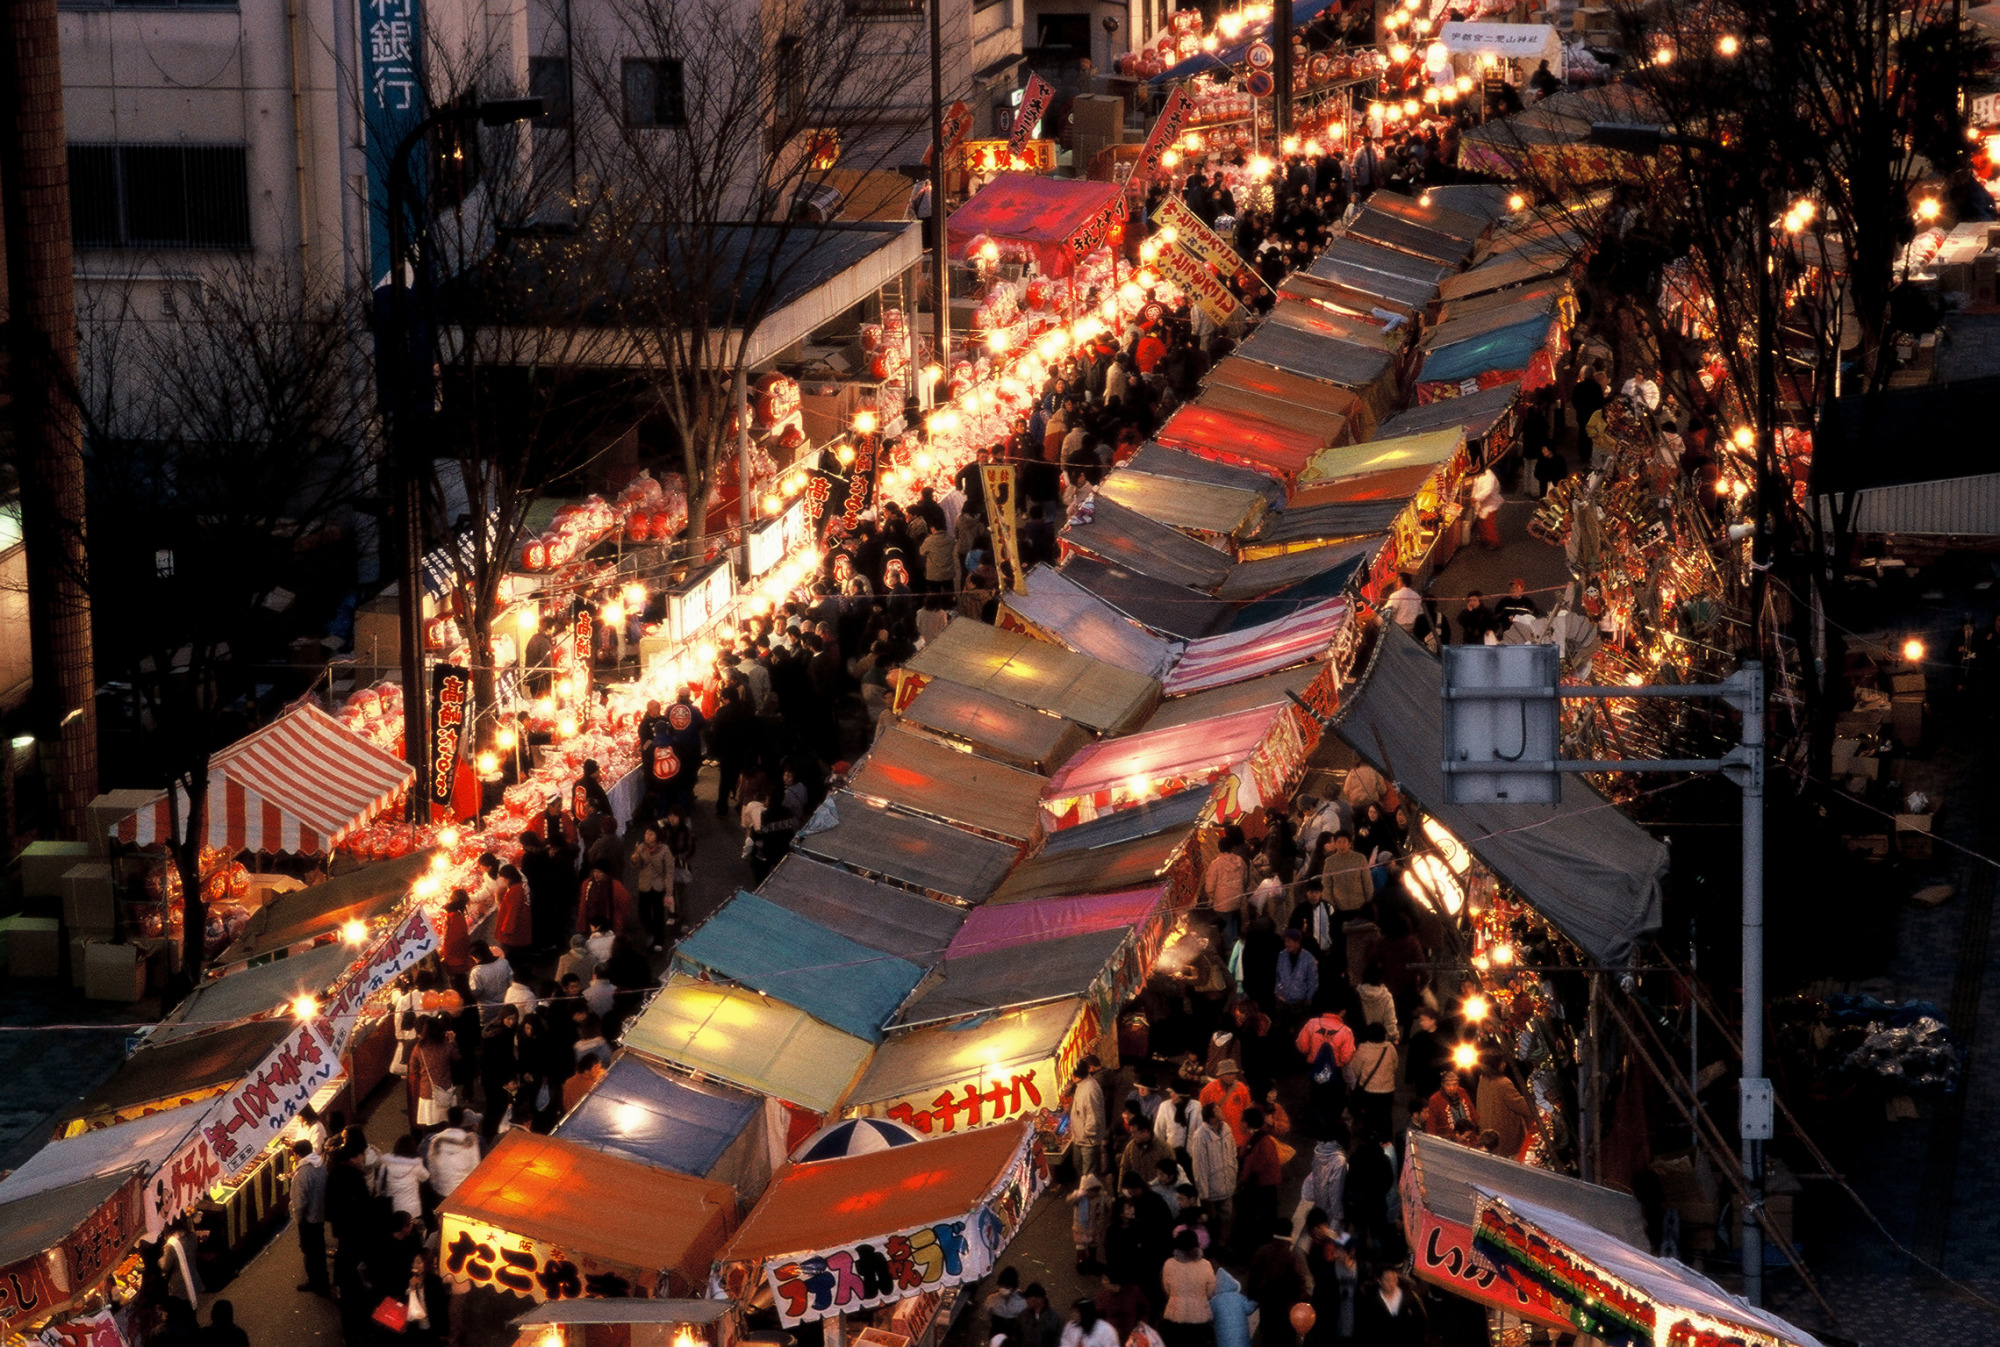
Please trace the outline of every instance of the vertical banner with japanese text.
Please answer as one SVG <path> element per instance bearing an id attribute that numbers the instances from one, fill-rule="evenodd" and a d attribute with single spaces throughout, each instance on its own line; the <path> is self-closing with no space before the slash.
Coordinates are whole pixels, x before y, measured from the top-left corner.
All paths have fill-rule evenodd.
<path id="1" fill-rule="evenodd" d="M 943 121 L 940 128 L 944 154 L 949 168 L 952 154 L 967 139 L 973 124 L 973 115 L 968 105 L 962 100 L 953 103 Z M 934 143 L 927 146 L 923 162 L 927 168 L 932 164 L 938 146 Z"/>
<path id="2" fill-rule="evenodd" d="M 459 666 L 439 663 L 433 670 L 431 720 L 433 740 L 429 766 L 429 791 L 431 800 L 449 805 L 453 795 L 456 767 L 461 756 L 470 709 L 471 687 L 468 671 Z"/>
<path id="3" fill-rule="evenodd" d="M 1001 588 L 1026 594 L 1027 584 L 1019 550 L 1018 533 L 1018 503 L 1016 497 L 1016 470 L 1012 465 L 987 463 L 980 466 L 996 574 Z"/>
<path id="4" fill-rule="evenodd" d="M 1193 113 L 1195 105 L 1192 97 L 1183 85 L 1176 87 L 1170 95 L 1145 143 L 1138 161 L 1132 171 L 1133 181 L 1144 181 L 1155 175 L 1161 168 L 1161 156 L 1178 141 Z"/>
<path id="5" fill-rule="evenodd" d="M 371 289 L 380 287 L 389 276 L 390 233 L 388 215 L 390 166 L 396 147 L 426 115 L 422 78 L 422 0 L 359 0 L 359 37 L 362 100 L 368 164 L 369 253 L 368 272 Z M 414 155 L 409 170 L 413 194 L 421 189 L 422 167 Z"/>
<path id="6" fill-rule="evenodd" d="M 1155 264 L 1163 274 L 1186 292 L 1192 302 L 1198 305 L 1219 325 L 1227 324 L 1237 313 L 1240 305 L 1235 296 L 1207 264 L 1192 252 L 1178 244 L 1161 249 Z"/>
<path id="7" fill-rule="evenodd" d="M 1042 120 L 1054 100 L 1056 89 L 1038 74 L 1031 74 L 1011 128 L 1008 145 L 1010 155 L 1019 155 L 1033 136 L 1035 126 Z"/>
<path id="8" fill-rule="evenodd" d="M 1162 200 L 1153 217 L 1156 225 L 1173 229 L 1173 242 L 1215 267 L 1218 272 L 1225 276 L 1247 272 L 1254 275 L 1234 248 L 1202 220 L 1179 195 L 1169 195 Z"/>

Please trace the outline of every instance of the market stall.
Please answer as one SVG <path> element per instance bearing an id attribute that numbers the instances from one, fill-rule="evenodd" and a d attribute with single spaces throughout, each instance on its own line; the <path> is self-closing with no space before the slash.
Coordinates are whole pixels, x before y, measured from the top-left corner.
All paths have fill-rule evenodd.
<path id="1" fill-rule="evenodd" d="M 1133 471 L 1173 480 L 1234 489 L 1262 495 L 1269 508 L 1282 507 L 1285 497 L 1284 489 L 1272 476 L 1256 470 L 1222 463 L 1205 457 L 1147 442 L 1140 447 L 1121 465 Z M 1269 374 L 1281 379 L 1289 378 L 1262 366 L 1245 363 L 1241 369 L 1245 378 L 1260 380 Z M 1210 371 L 1205 386 L 1212 388 L 1218 385 L 1217 372 L 1230 362 L 1225 361 Z M 1344 390 L 1330 390 L 1348 406 L 1354 402 L 1353 396 Z M 1313 381 L 1300 380 L 1303 384 L 1316 391 L 1326 387 Z M 1329 410 L 1327 414 L 1339 416 L 1338 408 Z"/>
<path id="2" fill-rule="evenodd" d="M 1376 305 L 1406 313 L 1421 315 L 1437 300 L 1441 283 L 1449 271 L 1361 240 L 1342 237 L 1333 244 L 1304 271 L 1303 275 L 1332 283 L 1360 299 L 1359 311 L 1366 312 Z M 1350 302 L 1345 307 L 1358 307 Z"/>
<path id="3" fill-rule="evenodd" d="M 1189 694 L 1256 679 L 1302 662 L 1316 660 L 1330 650 L 1350 612 L 1346 598 L 1333 598 L 1311 603 L 1276 621 L 1191 642 L 1162 685 L 1168 698 L 1147 724 L 1154 727 Z"/>
<path id="4" fill-rule="evenodd" d="M 301 702 L 267 725 L 216 753 L 210 760 L 205 813 L 205 845 L 227 851 L 322 855 L 394 802 L 414 778 L 412 767 L 348 728 L 311 702 Z M 172 817 L 186 817 L 186 800 L 170 802 L 165 792 L 118 823 L 113 834 L 124 843 L 145 848 L 172 840 Z"/>
<path id="5" fill-rule="evenodd" d="M 407 900 L 416 881 L 428 872 L 435 850 L 425 847 L 400 858 L 373 863 L 301 889 L 275 896 L 253 913 L 235 940 L 210 963 L 212 970 L 227 970 L 280 952 L 295 952 L 326 937 L 337 935 L 357 920 L 365 925 L 385 917 Z"/>
<path id="6" fill-rule="evenodd" d="M 832 792 L 793 840 L 794 852 L 958 903 L 975 903 L 984 899 L 1002 882 L 1021 851 L 1017 845 L 984 838 L 955 827 L 868 802 L 846 791 Z"/>
<path id="7" fill-rule="evenodd" d="M 1623 967 L 1639 943 L 1659 926 L 1667 848 L 1578 777 L 1563 775 L 1559 805 L 1455 805 L 1445 799 L 1442 768 L 1441 669 L 1436 659 L 1393 623 L 1384 623 L 1359 686 L 1347 692 L 1334 732 L 1460 839 L 1476 857 L 1602 967 Z"/>
<path id="8" fill-rule="evenodd" d="M 1383 423 L 1377 437 L 1384 441 L 1451 428 L 1461 431 L 1467 442 L 1468 451 L 1480 464 L 1492 461 L 1513 442 L 1515 414 L 1519 400 L 1520 384 L 1507 383 L 1464 396 L 1406 409 Z"/>
<path id="9" fill-rule="evenodd" d="M 1208 595 L 1087 554 L 1075 553 L 1065 559 L 1058 574 L 1065 580 L 1149 631 L 1174 642 L 1194 639 L 1226 627 L 1233 616 L 1233 606 Z"/>
<path id="10" fill-rule="evenodd" d="M 1150 474 L 1128 467 L 1111 472 L 1096 488 L 1099 500 L 1110 500 L 1149 519 L 1192 534 L 1208 543 L 1232 544 L 1254 531 L 1264 516 L 1269 504 L 1263 492 Z"/>
<path id="11" fill-rule="evenodd" d="M 628 1298 L 619 1300 L 549 1301 L 514 1319 L 510 1325 L 518 1335 L 513 1347 L 732 1347 L 744 1338 L 739 1307 L 730 1301 L 703 1299 L 657 1300 Z"/>
<path id="12" fill-rule="evenodd" d="M 1442 231 L 1398 213 L 1393 213 L 1379 206 L 1371 199 L 1347 224 L 1347 236 L 1405 253 L 1419 260 L 1455 269 L 1463 265 L 1471 255 L 1474 238 Z"/>
<path id="13" fill-rule="evenodd" d="M 999 174 L 946 219 L 948 251 L 953 260 L 967 261 L 976 245 L 992 240 L 1003 259 L 1033 262 L 1046 277 L 1073 277 L 1081 260 L 1121 237 L 1128 204 L 1121 184 L 1008 172 Z"/>
<path id="14" fill-rule="evenodd" d="M 1323 274 L 1307 270 L 1291 272 L 1278 284 L 1277 293 L 1280 297 L 1317 303 L 1355 313 L 1375 313 L 1388 319 L 1398 319 L 1413 327 L 1421 323 L 1427 312 L 1430 300 L 1420 287 L 1409 286 L 1386 277 L 1370 277 L 1357 270 L 1350 270 L 1342 279 L 1342 269 L 1336 267 Z M 1399 290 L 1395 295 L 1383 293 L 1384 288 Z M 1375 284 L 1376 279 L 1385 282 L 1382 288 Z"/>
<path id="15" fill-rule="evenodd" d="M 774 1126 L 763 1097 L 654 1063 L 638 1053 L 619 1052 L 585 1098 L 565 1115 L 552 1134 L 561 1140 L 659 1168 L 727 1185 L 746 1202 L 755 1201 L 783 1153 L 782 1113 Z"/>
<path id="16" fill-rule="evenodd" d="M 956 1024 L 900 1031 L 886 1039 L 842 1108 L 846 1115 L 896 1119 L 928 1136 L 991 1127 L 1060 1107 L 1060 1093 L 1081 1057 L 1090 1052 L 1103 1031 L 1093 1008 L 1083 998 L 1071 998 L 998 1014 L 972 1026 Z"/>
<path id="17" fill-rule="evenodd" d="M 1244 544 L 1243 559 L 1251 560 L 1332 543 L 1382 535 L 1393 525 L 1408 495 L 1387 499 L 1366 497 L 1348 498 L 1337 489 L 1307 487 L 1295 492 L 1292 505 L 1281 515 L 1272 516 L 1258 535 Z"/>
<path id="18" fill-rule="evenodd" d="M 1142 985 L 1164 935 L 1157 919 L 1146 928 L 1123 926 L 951 957 L 941 962 L 898 1015 L 899 1028 L 939 1024 L 1080 996 L 1092 1003 L 1102 1024 L 1111 1024 L 1117 1008 Z"/>
<path id="19" fill-rule="evenodd" d="M 1241 358 L 1353 390 L 1368 410 L 1370 423 L 1377 424 L 1399 406 L 1397 358 L 1381 345 L 1366 345 L 1335 339 L 1303 326 L 1266 323 L 1239 344 L 1234 354 Z"/>
<path id="20" fill-rule="evenodd" d="M 1398 219 L 1470 245 L 1476 245 L 1507 212 L 1507 192 L 1503 190 L 1480 197 L 1454 196 L 1448 202 L 1446 194 L 1430 187 L 1417 197 L 1384 188 L 1371 193 L 1367 202 L 1367 211 L 1385 213 Z"/>
<path id="21" fill-rule="evenodd" d="M 1428 350 L 1503 327 L 1539 312 L 1561 317 L 1566 324 L 1574 320 L 1576 309 L 1573 282 L 1562 276 L 1543 278 L 1516 286 L 1449 301 L 1440 309 L 1436 323 L 1426 331 L 1419 347 Z"/>
<path id="22" fill-rule="evenodd" d="M 937 1296 L 987 1275 L 1047 1183 L 1047 1170 L 1032 1125 L 1021 1122 L 835 1160 L 791 1164 L 775 1175 L 765 1195 L 719 1255 L 720 1282 L 726 1294 L 741 1302 L 770 1300 L 785 1327 L 885 1306 L 908 1307 L 900 1320 L 893 1310 L 883 1326 L 912 1339 L 922 1339 L 940 1307 Z"/>
<path id="23" fill-rule="evenodd" d="M 1216 592 L 1216 598 L 1234 604 L 1287 592 L 1299 586 L 1313 584 L 1337 573 L 1344 576 L 1352 571 L 1355 560 L 1379 553 L 1381 540 L 1372 536 L 1325 542 L 1239 561 Z"/>
<path id="24" fill-rule="evenodd" d="M 65 1135 L 119 1124 L 219 1095 L 253 1069 L 294 1027 L 283 1019 L 261 1020 L 219 1028 L 158 1046 L 143 1043 L 111 1076 L 63 1114 Z"/>
<path id="25" fill-rule="evenodd" d="M 486 1287 L 540 1302 L 576 1298 L 690 1296 L 705 1290 L 711 1262 L 736 1226 L 737 1194 L 726 1184 L 693 1178 L 560 1139 L 517 1129 L 509 1132 L 440 1206 L 439 1271 L 453 1287 Z"/>
<path id="26" fill-rule="evenodd" d="M 1532 313 L 1507 325 L 1433 346 L 1424 356 L 1417 377 L 1416 395 L 1419 403 L 1451 398 L 1499 384 L 1518 383 L 1522 392 L 1529 393 L 1554 383 L 1557 362 L 1562 353 L 1562 323 L 1550 313 Z"/>
<path id="27" fill-rule="evenodd" d="M 874 949 L 756 895 L 741 890 L 677 943 L 673 956 L 675 970 L 727 979 L 799 1008 L 820 1021 L 854 1037 L 876 1043 L 897 1006 L 923 975 L 923 968 Z"/>
<path id="28" fill-rule="evenodd" d="M 1037 944 L 1073 935 L 1141 926 L 1164 910 L 1167 888 L 1158 883 L 1133 890 L 975 909 L 946 952 L 946 958 L 961 958 L 1028 944 Z"/>
<path id="29" fill-rule="evenodd" d="M 1074 722 L 1027 708 L 989 693 L 947 682 L 932 682 L 897 713 L 896 722 L 955 745 L 962 745 L 985 758 L 1046 775 L 1093 738 L 1090 732 Z M 1044 595 L 1056 587 L 1046 567 L 1036 567 L 1029 575 L 1030 597 L 1037 586 L 1037 573 Z M 1146 641 L 1153 639 L 1108 611 L 1105 618 Z M 1095 605 L 1094 599 L 1078 594 L 1079 602 Z"/>
<path id="30" fill-rule="evenodd" d="M 1015 633 L 957 617 L 897 672 L 895 707 L 905 706 L 930 679 L 943 678 L 1056 714 L 1100 732 L 1122 733 L 1142 721 L 1159 697 L 1158 681 Z"/>
<path id="31" fill-rule="evenodd" d="M 0 1204 L 0 1331 L 26 1334 L 80 1307 L 119 1321 L 121 1331 L 138 1328 L 127 1308 L 138 1295 L 138 1259 L 131 1253 L 144 1228 L 140 1197 L 144 1183 L 143 1171 L 131 1167 L 66 1184 Z"/>
<path id="32" fill-rule="evenodd" d="M 1283 802 L 1318 732 L 1306 729 L 1298 712 L 1283 700 L 1203 721 L 1147 729 L 1123 738 L 1101 742 L 1083 750 L 1050 779 L 1042 805 L 1044 825 L 1052 833 L 1111 813 L 1137 802 L 1207 784 L 1215 788 L 1217 820 L 1230 823 L 1263 804 Z"/>
<path id="33" fill-rule="evenodd" d="M 345 974 L 357 955 L 353 946 L 343 940 L 312 948 L 302 953 L 238 971 L 200 983 L 154 1030 L 147 1041 L 156 1047 L 244 1021 L 291 1014 L 303 997 L 317 1001 Z"/>
<path id="34" fill-rule="evenodd" d="M 1346 442 L 1352 437 L 1353 423 L 1348 417 L 1318 418 L 1298 415 L 1293 408 L 1213 388 L 1175 411 L 1156 433 L 1162 446 L 1226 463 L 1244 465 L 1289 484 L 1309 457 L 1330 444 Z M 1357 416 L 1363 425 L 1372 425 L 1374 414 L 1356 399 Z"/>
<path id="35" fill-rule="evenodd" d="M 1067 523 L 1057 537 L 1065 557 L 1080 551 L 1163 582 L 1202 592 L 1210 592 L 1225 579 L 1230 563 L 1230 556 L 1168 525 L 1153 520 L 1104 496 L 1094 496 L 1071 507 Z M 1161 430 L 1162 436 L 1173 433 L 1173 421 Z"/>
<path id="36" fill-rule="evenodd" d="M 786 856 L 757 889 L 757 896 L 861 944 L 925 968 L 947 947 L 967 914 L 961 907 L 851 873 L 835 866 L 794 854 Z"/>
<path id="37" fill-rule="evenodd" d="M 849 775 L 848 790 L 858 797 L 888 805 L 1004 841 L 1025 842 L 1035 834 L 1035 805 L 1045 782 L 1041 776 L 971 752 L 963 752 L 904 727 L 893 724 L 883 731 Z"/>
<path id="38" fill-rule="evenodd" d="M 837 1106 L 870 1057 L 872 1043 L 816 1021 L 805 1011 L 750 990 L 673 973 L 626 1030 L 621 1045 L 674 1066 L 780 1100 L 812 1114 L 825 1115 Z"/>
<path id="39" fill-rule="evenodd" d="M 1169 883 L 1172 903 L 1176 908 L 1192 901 L 1200 883 L 1199 823 L 1212 812 L 1214 789 L 1199 786 L 1168 797 L 1150 800 L 1048 836 L 1034 855 L 1022 861 L 988 901 L 1000 905 L 1141 888 L 1163 879 Z"/>
<path id="40" fill-rule="evenodd" d="M 1039 564 L 1027 571 L 1026 593 L 1002 592 L 994 623 L 1004 630 L 1017 631 L 1150 678 L 1159 678 L 1174 664 L 1178 643 L 1159 636 L 1072 579 L 1066 571 Z M 1052 718 L 1021 707 L 1022 713 L 1043 720 Z M 927 687 L 918 702 L 932 690 Z"/>
<path id="41" fill-rule="evenodd" d="M 1364 440 L 1373 433 L 1377 417 L 1354 390 L 1232 355 L 1217 363 L 1206 376 L 1197 403 L 1224 416 L 1248 416 L 1289 428 L 1292 432 L 1317 441 L 1321 448 Z M 1297 471 L 1294 466 L 1284 475 L 1288 478 Z"/>

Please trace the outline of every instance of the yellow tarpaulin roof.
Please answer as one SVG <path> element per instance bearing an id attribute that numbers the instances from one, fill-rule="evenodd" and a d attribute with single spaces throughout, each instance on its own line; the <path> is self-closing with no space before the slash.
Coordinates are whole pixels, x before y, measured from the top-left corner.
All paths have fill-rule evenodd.
<path id="1" fill-rule="evenodd" d="M 1447 462 L 1465 441 L 1462 427 L 1445 429 L 1389 439 L 1327 449 L 1315 455 L 1300 474 L 1297 481 L 1301 485 L 1366 475 L 1419 465 Z"/>
<path id="2" fill-rule="evenodd" d="M 961 683 L 1067 719 L 1102 732 L 1123 733 L 1141 724 L 1160 698 L 1160 684 L 1155 680 L 1032 638 L 960 616 L 903 666 L 909 673 Z"/>
<path id="3" fill-rule="evenodd" d="M 821 1023 L 797 1008 L 747 990 L 673 974 L 645 1011 L 627 1029 L 622 1045 L 660 1060 L 821 1113 L 831 1112 L 857 1078 L 872 1052 L 871 1044 Z"/>

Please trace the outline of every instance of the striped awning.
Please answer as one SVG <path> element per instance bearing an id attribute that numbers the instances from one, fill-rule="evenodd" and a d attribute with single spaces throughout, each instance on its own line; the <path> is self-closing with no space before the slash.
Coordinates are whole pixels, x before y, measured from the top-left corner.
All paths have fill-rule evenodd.
<path id="1" fill-rule="evenodd" d="M 1226 633 L 1189 642 L 1183 656 L 1163 681 L 1167 696 L 1194 692 L 1266 674 L 1318 656 L 1330 649 L 1347 616 L 1347 599 L 1335 598 L 1309 604 L 1287 617 L 1238 632 Z"/>
<path id="2" fill-rule="evenodd" d="M 329 851 L 349 832 L 370 819 L 405 790 L 414 776 L 411 767 L 345 727 L 315 704 L 306 701 L 211 758 L 205 822 L 205 844 L 228 851 L 317 854 Z M 115 825 L 115 834 L 122 842 L 143 846 L 172 839 L 168 795 L 164 792 Z"/>

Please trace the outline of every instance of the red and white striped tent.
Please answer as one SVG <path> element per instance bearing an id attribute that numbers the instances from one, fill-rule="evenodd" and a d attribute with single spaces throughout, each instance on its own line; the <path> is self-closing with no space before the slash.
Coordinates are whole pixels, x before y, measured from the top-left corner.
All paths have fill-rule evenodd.
<path id="1" fill-rule="evenodd" d="M 1347 616 L 1347 600 L 1343 597 L 1314 602 L 1281 619 L 1244 630 L 1189 641 L 1182 656 L 1163 681 L 1163 691 L 1170 696 L 1195 692 L 1271 673 L 1321 655 L 1330 649 Z"/>
<path id="2" fill-rule="evenodd" d="M 301 702 L 272 722 L 219 752 L 211 759 L 205 821 L 205 844 L 231 852 L 322 854 L 395 800 L 412 783 L 412 767 L 348 729 L 312 702 Z M 164 792 L 116 824 L 115 833 L 122 842 L 143 846 L 172 840 L 168 795 Z"/>

